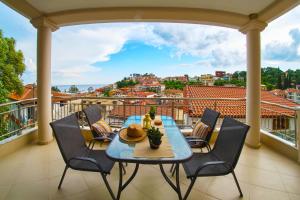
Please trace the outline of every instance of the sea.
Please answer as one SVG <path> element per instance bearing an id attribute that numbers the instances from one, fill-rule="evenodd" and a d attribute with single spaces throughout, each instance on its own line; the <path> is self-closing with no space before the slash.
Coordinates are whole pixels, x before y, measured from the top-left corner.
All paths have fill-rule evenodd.
<path id="1" fill-rule="evenodd" d="M 91 87 L 92 87 L 94 91 L 95 89 L 103 87 L 108 84 L 86 84 L 82 85 L 74 85 L 79 89 L 80 93 L 88 92 L 88 88 Z M 61 92 L 65 92 L 67 93 L 69 89 L 72 85 L 52 85 L 57 87 L 58 87 L 58 88 Z"/>

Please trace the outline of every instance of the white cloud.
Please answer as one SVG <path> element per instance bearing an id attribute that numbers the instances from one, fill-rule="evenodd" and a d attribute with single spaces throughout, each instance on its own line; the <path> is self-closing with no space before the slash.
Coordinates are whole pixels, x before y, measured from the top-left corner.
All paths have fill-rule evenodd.
<path id="1" fill-rule="evenodd" d="M 101 24 L 67 27 L 62 28 L 53 34 L 52 61 L 53 84 L 74 84 L 101 83 L 101 75 L 103 71 L 99 66 L 92 65 L 97 62 L 106 62 L 110 60 L 112 55 L 124 50 L 124 45 L 129 41 L 138 41 L 155 47 L 160 49 L 167 47 L 171 49 L 171 56 L 178 58 L 188 55 L 200 58 L 198 62 L 185 62 L 178 66 L 182 69 L 196 67 L 202 66 L 203 71 L 212 73 L 215 70 L 223 70 L 230 71 L 246 69 L 246 45 L 245 36 L 236 30 L 225 28 L 212 26 L 188 24 L 162 23 L 115 23 L 111 24 Z M 296 28 L 300 29 L 300 25 L 298 20 L 300 17 L 299 6 L 295 10 L 280 18 L 271 23 L 262 34 L 262 51 L 270 43 L 274 43 L 290 44 L 292 41 L 289 35 L 289 31 Z M 18 47 L 24 51 L 27 68 L 27 77 L 35 77 L 36 69 L 36 39 L 33 37 L 29 40 L 18 42 Z M 299 62 L 287 62 L 271 60 L 262 60 L 263 66 L 269 66 L 292 67 L 299 66 Z M 104 80 L 108 80 L 106 76 Z"/>
<path id="2" fill-rule="evenodd" d="M 243 36 L 236 31 L 223 28 L 197 25 L 181 24 L 137 23 L 127 23 L 123 24 L 113 24 L 93 25 L 63 28 L 55 33 L 53 39 L 53 51 L 52 62 L 53 84 L 70 83 L 95 83 L 99 82 L 101 75 L 101 69 L 92 63 L 109 61 L 111 55 L 120 52 L 128 41 L 138 41 L 159 48 L 165 47 L 170 47 L 173 51 L 171 56 L 181 57 L 183 55 L 188 55 L 205 58 L 210 60 L 210 66 L 223 67 L 227 67 L 231 64 L 239 65 L 242 63 L 236 63 L 236 53 L 231 55 L 231 52 L 236 52 L 236 48 L 242 49 L 244 45 L 242 40 Z M 223 55 L 228 55 L 227 62 L 223 65 L 222 60 L 213 60 L 217 56 L 212 53 L 217 52 Z M 84 78 L 85 74 L 88 78 Z"/>

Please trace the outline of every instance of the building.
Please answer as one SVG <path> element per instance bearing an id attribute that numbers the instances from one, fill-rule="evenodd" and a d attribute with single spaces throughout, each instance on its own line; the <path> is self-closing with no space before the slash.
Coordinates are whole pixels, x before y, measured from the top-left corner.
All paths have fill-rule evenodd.
<path id="1" fill-rule="evenodd" d="M 223 78 L 225 76 L 226 72 L 224 71 L 215 71 L 215 76 L 221 78 Z"/>
<path id="2" fill-rule="evenodd" d="M 298 89 L 293 88 L 289 88 L 284 91 L 287 99 L 288 99 L 298 104 L 300 104 L 300 90 Z"/>
<path id="3" fill-rule="evenodd" d="M 204 74 L 200 76 L 200 81 L 206 86 L 213 86 L 214 84 L 214 76 L 210 74 Z"/>
<path id="4" fill-rule="evenodd" d="M 188 75 L 183 75 L 185 76 L 177 76 L 167 77 L 163 78 L 163 81 L 179 81 L 185 83 L 186 83 L 190 80 L 189 79 Z"/>
<path id="5" fill-rule="evenodd" d="M 215 86 L 211 87 L 207 86 L 186 86 L 184 90 L 184 97 L 189 98 L 203 98 L 203 100 L 195 100 L 185 103 L 190 106 L 186 108 L 185 112 L 187 113 L 186 120 L 190 120 L 194 121 L 201 117 L 204 110 L 207 107 L 214 109 L 221 113 L 221 117 L 228 116 L 240 119 L 241 121 L 245 121 L 246 115 L 246 103 L 245 99 L 246 95 L 246 89 L 238 87 L 225 87 Z M 275 95 L 269 91 L 261 90 L 261 125 L 262 129 L 266 129 L 270 131 L 278 130 L 283 129 L 289 129 L 295 132 L 295 122 L 294 120 L 295 112 L 291 110 L 281 107 L 273 105 L 271 104 L 279 104 L 284 106 L 293 107 L 298 105 L 286 99 Z M 226 100 L 226 98 L 235 99 L 237 100 Z"/>

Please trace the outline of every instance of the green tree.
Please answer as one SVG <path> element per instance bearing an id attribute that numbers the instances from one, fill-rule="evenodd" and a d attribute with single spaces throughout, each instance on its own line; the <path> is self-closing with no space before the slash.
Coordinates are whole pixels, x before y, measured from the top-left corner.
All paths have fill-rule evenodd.
<path id="1" fill-rule="evenodd" d="M 219 79 L 217 80 L 215 80 L 214 83 L 215 86 L 224 86 L 226 82 L 226 81 Z"/>
<path id="2" fill-rule="evenodd" d="M 136 81 L 134 81 L 125 77 L 124 79 L 123 77 L 123 80 L 117 82 L 116 85 L 117 83 L 117 88 L 122 88 L 136 85 L 137 84 L 139 83 Z"/>
<path id="3" fill-rule="evenodd" d="M 103 93 L 103 96 L 108 97 L 110 96 L 110 93 L 111 89 L 110 88 L 106 88 Z"/>
<path id="4" fill-rule="evenodd" d="M 1 29 L 0 31 L 0 104 L 7 102 L 7 97 L 9 93 L 15 92 L 19 94 L 23 93 L 23 84 L 20 78 L 24 71 L 25 71 L 25 67 L 23 54 L 20 50 L 16 50 L 15 45 L 16 41 L 12 38 L 3 37 Z M 7 132 L 7 124 L 8 122 L 5 115 L 1 114 L 0 117 L 0 141 L 4 138 L 3 134 Z M 0 106 L 0 113 L 7 111 L 8 107 L 4 106 Z"/>
<path id="5" fill-rule="evenodd" d="M 23 91 L 23 84 L 20 78 L 21 76 L 25 70 L 24 58 L 23 54 L 20 50 L 16 50 L 15 47 L 15 41 L 13 38 L 9 38 L 3 37 L 1 29 L 0 31 L 0 80 L 2 84 L 2 89 L 5 88 L 5 90 L 9 93 L 14 92 L 18 92 L 16 93 L 21 94 Z M 2 91 L 1 94 L 3 94 Z"/>
<path id="6" fill-rule="evenodd" d="M 172 81 L 164 81 L 164 86 L 165 84 L 166 89 L 176 89 L 183 90 L 183 89 L 186 85 L 186 84 L 180 81 L 170 80 Z"/>
<path id="7" fill-rule="evenodd" d="M 68 91 L 70 93 L 78 93 L 79 91 L 79 90 L 75 85 L 71 85 Z"/>
<path id="8" fill-rule="evenodd" d="M 57 92 L 61 92 L 59 88 L 57 86 L 53 86 L 52 85 L 51 90 Z"/>
<path id="9" fill-rule="evenodd" d="M 89 88 L 87 89 L 89 93 L 92 93 L 94 90 L 94 88 L 90 86 L 91 87 L 87 87 Z"/>

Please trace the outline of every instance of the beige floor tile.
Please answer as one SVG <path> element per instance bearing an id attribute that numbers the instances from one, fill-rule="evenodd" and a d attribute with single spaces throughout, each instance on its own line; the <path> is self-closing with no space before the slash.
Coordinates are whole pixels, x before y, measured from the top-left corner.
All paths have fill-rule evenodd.
<path id="1" fill-rule="evenodd" d="M 65 166 L 55 140 L 48 145 L 39 146 L 35 144 L 29 145 L 24 148 L 5 157 L 0 159 L 0 199 L 29 199 L 36 200 L 50 199 L 65 200 L 69 199 L 112 200 L 99 173 L 82 172 L 73 170 L 68 170 L 61 190 L 56 189 Z M 238 164 L 235 170 L 244 194 L 244 199 L 279 199 L 283 200 L 288 199 L 293 200 L 300 199 L 300 165 L 277 153 L 271 149 L 264 146 L 257 150 L 249 148 L 245 146 Z M 135 178 L 129 186 L 123 191 L 121 200 L 136 200 L 177 199 L 177 195 L 173 189 L 168 185 L 161 174 L 158 166 L 154 165 L 141 165 Z M 234 181 L 231 175 L 220 177 L 202 177 L 198 178 L 188 199 L 193 200 L 238 199 L 239 194 Z M 119 174 L 118 164 L 116 164 L 108 177 L 108 179 L 114 192 L 116 192 L 118 186 Z M 186 192 L 189 182 L 182 167 L 180 167 L 180 180 L 182 192 Z M 130 176 L 134 169 L 134 164 L 130 164 L 126 167 L 127 173 L 124 177 L 125 181 Z M 165 165 L 165 171 L 172 181 L 176 181 L 169 172 L 170 165 Z"/>
<path id="2" fill-rule="evenodd" d="M 48 199 L 48 187 L 49 183 L 48 179 L 44 179 L 46 180 L 27 182 L 29 183 L 20 183 L 14 184 L 8 193 L 6 197 L 6 199 L 11 200 L 37 200 L 42 199 L 40 200 L 47 199 Z"/>
<path id="3" fill-rule="evenodd" d="M 245 153 L 240 156 L 239 163 L 240 165 L 244 165 L 255 168 L 259 169 L 266 170 L 273 172 L 277 172 L 276 163 L 277 162 L 271 159 L 267 159 L 263 156 L 260 155 L 262 154 L 254 155 L 253 155 Z"/>
<path id="4" fill-rule="evenodd" d="M 250 200 L 289 200 L 289 196 L 288 193 L 283 192 L 269 189 L 265 188 L 259 187 L 254 186 L 251 191 L 250 194 Z"/>
<path id="5" fill-rule="evenodd" d="M 284 175 L 281 175 L 281 177 L 282 179 L 286 190 L 291 193 L 300 194 L 300 177 L 296 177 Z"/>
<path id="6" fill-rule="evenodd" d="M 272 172 L 267 170 L 263 170 L 243 165 L 238 165 L 235 170 L 237 178 L 241 181 L 245 183 L 252 184 L 254 185 L 268 188 L 283 191 L 285 191 L 285 189 L 280 176 L 277 172 Z"/>
<path id="7" fill-rule="evenodd" d="M 300 164 L 287 158 L 283 157 L 282 160 L 279 161 L 275 163 L 275 166 L 278 172 L 285 175 L 291 175 L 289 176 L 299 177 L 300 179 Z"/>
<path id="8" fill-rule="evenodd" d="M 240 181 L 239 182 L 241 188 L 243 193 L 243 198 L 240 198 L 238 189 L 233 179 L 227 178 L 223 176 L 219 176 L 221 177 L 217 177 L 213 178 L 207 189 L 206 193 L 213 197 L 220 199 L 232 199 L 230 200 L 237 199 L 249 199 L 249 197 L 251 186 L 248 184 L 244 183 Z"/>
<path id="9" fill-rule="evenodd" d="M 10 186 L 0 186 L 0 200 L 4 200 L 8 193 L 11 188 Z"/>
<path id="10" fill-rule="evenodd" d="M 290 200 L 300 200 L 300 195 L 296 194 L 289 193 L 289 196 Z"/>
<path id="11" fill-rule="evenodd" d="M 84 192 L 88 190 L 88 187 L 83 177 L 80 173 L 72 173 L 72 170 L 68 171 L 63 182 L 62 186 L 60 190 L 57 189 L 60 179 L 60 177 L 57 177 L 49 179 L 48 193 L 50 198 L 63 198 L 67 197 L 71 195 L 80 194 L 78 193 Z"/>

